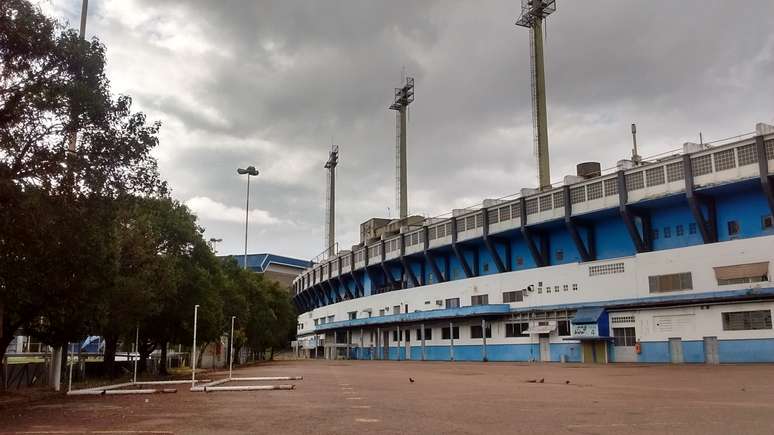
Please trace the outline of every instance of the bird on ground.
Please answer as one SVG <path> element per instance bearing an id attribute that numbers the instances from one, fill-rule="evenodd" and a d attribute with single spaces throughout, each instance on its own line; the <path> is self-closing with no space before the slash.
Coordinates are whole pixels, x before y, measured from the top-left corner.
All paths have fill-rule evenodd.
<path id="1" fill-rule="evenodd" d="M 541 378 L 539 381 L 539 383 L 544 383 L 544 378 Z"/>
<path id="2" fill-rule="evenodd" d="M 413 383 L 416 381 L 412 378 L 409 378 L 409 380 L 412 384 Z"/>

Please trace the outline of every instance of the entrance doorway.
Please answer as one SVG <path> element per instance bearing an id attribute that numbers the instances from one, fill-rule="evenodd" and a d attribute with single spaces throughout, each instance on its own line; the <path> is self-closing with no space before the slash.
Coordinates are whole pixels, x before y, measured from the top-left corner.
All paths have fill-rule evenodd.
<path id="1" fill-rule="evenodd" d="M 540 361 L 545 362 L 551 361 L 550 352 L 550 338 L 549 334 L 540 334 L 539 337 L 540 357 Z"/>
<path id="2" fill-rule="evenodd" d="M 684 362 L 683 352 L 683 348 L 681 338 L 669 338 L 669 342 L 670 362 L 676 364 L 680 364 Z"/>
<path id="3" fill-rule="evenodd" d="M 593 341 L 583 341 L 582 343 L 583 363 L 607 363 L 607 345 L 606 341 L 597 340 Z"/>
<path id="4" fill-rule="evenodd" d="M 389 339 L 390 341 L 389 331 L 384 331 L 383 334 L 383 339 L 382 358 L 380 359 L 386 360 L 390 359 L 389 358 Z"/>
<path id="5" fill-rule="evenodd" d="M 704 337 L 704 355 L 706 364 L 719 364 L 718 341 L 717 337 L 712 336 L 710 337 Z"/>
<path id="6" fill-rule="evenodd" d="M 410 341 L 411 329 L 407 328 L 406 328 L 404 332 L 405 334 L 405 360 L 411 360 L 411 348 Z"/>

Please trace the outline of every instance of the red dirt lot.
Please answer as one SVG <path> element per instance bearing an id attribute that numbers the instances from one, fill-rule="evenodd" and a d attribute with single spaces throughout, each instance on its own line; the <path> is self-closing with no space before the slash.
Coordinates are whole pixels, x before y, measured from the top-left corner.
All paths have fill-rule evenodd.
<path id="1" fill-rule="evenodd" d="M 267 391 L 192 393 L 184 386 L 178 386 L 178 394 L 98 397 L 55 397 L 0 408 L 0 433 L 182 433 L 363 434 L 425 433 L 430 434 L 536 433 L 555 434 L 770 434 L 774 433 L 774 367 L 770 365 L 677 366 L 541 364 L 358 361 L 282 361 L 234 371 L 234 376 L 304 376 L 293 391 Z"/>

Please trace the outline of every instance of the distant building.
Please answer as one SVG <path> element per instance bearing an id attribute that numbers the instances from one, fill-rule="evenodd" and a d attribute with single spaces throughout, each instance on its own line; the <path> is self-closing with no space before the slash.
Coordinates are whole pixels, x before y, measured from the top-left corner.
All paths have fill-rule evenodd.
<path id="1" fill-rule="evenodd" d="M 284 287 L 290 287 L 294 279 L 305 269 L 311 266 L 310 261 L 267 253 L 262 253 L 258 254 L 248 254 L 247 259 L 247 268 L 257 273 L 262 274 L 268 279 L 278 282 Z M 240 267 L 244 266 L 244 255 L 228 255 L 220 258 L 234 258 Z"/>

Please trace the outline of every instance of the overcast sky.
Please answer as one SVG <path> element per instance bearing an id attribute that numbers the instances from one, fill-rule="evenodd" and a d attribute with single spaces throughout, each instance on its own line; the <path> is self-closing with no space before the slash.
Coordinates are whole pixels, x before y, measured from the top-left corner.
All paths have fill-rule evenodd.
<path id="1" fill-rule="evenodd" d="M 409 212 L 433 215 L 514 193 L 536 184 L 536 166 L 532 152 L 528 30 L 513 25 L 519 14 L 519 1 L 342 1 L 90 0 L 86 37 L 97 37 L 107 45 L 108 69 L 113 91 L 134 97 L 134 108 L 163 123 L 157 157 L 174 196 L 196 212 L 207 237 L 222 238 L 219 253 L 242 253 L 246 181 L 235 169 L 252 164 L 262 172 L 251 184 L 249 252 L 270 252 L 308 259 L 323 250 L 325 171 L 323 167 L 332 140 L 341 148 L 337 190 L 337 239 L 344 248 L 358 242 L 358 224 L 372 217 L 395 214 L 395 112 L 388 109 L 403 68 L 416 79 L 416 101 L 411 105 L 408 132 Z M 716 139 L 752 131 L 756 122 L 774 122 L 774 1 L 681 0 L 677 1 L 568 0 L 558 2 L 558 11 L 548 19 L 545 48 L 552 180 L 573 173 L 576 162 L 596 159 L 606 168 L 630 154 L 630 123 L 637 122 L 642 155 L 652 155 L 679 147 L 683 142 Z M 45 11 L 78 26 L 81 0 L 35 0 Z"/>

